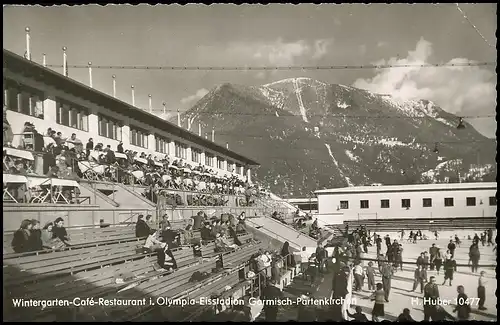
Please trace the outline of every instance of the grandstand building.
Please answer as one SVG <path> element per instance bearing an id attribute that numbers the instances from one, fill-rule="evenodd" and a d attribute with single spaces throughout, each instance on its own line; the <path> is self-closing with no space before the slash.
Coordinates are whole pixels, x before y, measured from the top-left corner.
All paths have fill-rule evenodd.
<path id="1" fill-rule="evenodd" d="M 318 209 L 320 218 L 324 221 L 331 224 L 339 224 L 344 221 L 355 220 L 367 220 L 431 218 L 430 219 L 467 217 L 474 218 L 483 218 L 496 217 L 496 194 L 497 188 L 496 183 L 453 183 L 442 184 L 397 185 L 393 186 L 364 186 L 319 190 L 315 192 L 318 199 Z"/>
<path id="2" fill-rule="evenodd" d="M 92 137 L 94 144 L 111 145 L 112 150 L 116 150 L 119 143 L 123 141 L 123 148 L 160 157 L 167 155 L 173 159 L 183 159 L 185 163 L 195 166 L 201 164 L 218 172 L 220 176 L 229 175 L 237 175 L 242 179 L 251 180 L 251 168 L 258 163 L 204 137 L 200 134 L 196 134 L 118 99 L 90 87 L 4 49 L 4 104 L 8 108 L 7 119 L 14 134 L 12 146 L 16 148 L 21 145 L 23 140 L 22 131 L 26 122 L 32 123 L 38 132 L 44 135 L 48 128 L 61 132 L 63 137 L 68 137 L 75 133 L 77 138 L 84 144 Z"/>

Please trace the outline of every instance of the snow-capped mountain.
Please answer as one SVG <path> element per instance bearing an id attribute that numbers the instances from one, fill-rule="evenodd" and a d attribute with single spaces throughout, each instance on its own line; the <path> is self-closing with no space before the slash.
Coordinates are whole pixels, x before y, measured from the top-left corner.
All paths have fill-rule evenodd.
<path id="1" fill-rule="evenodd" d="M 459 176 L 462 181 L 493 181 L 496 176 L 496 142 L 483 136 L 467 123 L 465 129 L 457 129 L 458 118 L 444 111 L 435 104 L 426 100 L 400 101 L 388 95 L 382 95 L 343 85 L 329 84 L 307 78 L 291 78 L 256 87 L 224 84 L 213 89 L 181 117 L 184 126 L 189 118 L 196 133 L 195 125 L 200 121 L 205 132 L 215 128 L 216 142 L 222 144 L 229 143 L 229 148 L 259 161 L 262 165 L 257 171 L 257 179 L 269 186 L 273 192 L 292 196 L 307 196 L 309 192 L 317 189 L 377 183 L 388 184 L 401 184 L 431 182 L 457 182 Z"/>

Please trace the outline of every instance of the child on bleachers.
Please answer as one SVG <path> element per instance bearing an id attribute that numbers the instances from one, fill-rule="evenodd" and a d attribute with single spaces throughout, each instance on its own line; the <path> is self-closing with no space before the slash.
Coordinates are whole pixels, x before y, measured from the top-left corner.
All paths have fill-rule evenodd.
<path id="1" fill-rule="evenodd" d="M 32 225 L 30 220 L 25 219 L 21 223 L 20 227 L 14 234 L 13 239 L 11 243 L 12 249 L 13 247 L 14 252 L 19 253 L 29 252 L 30 250 L 30 232 Z"/>

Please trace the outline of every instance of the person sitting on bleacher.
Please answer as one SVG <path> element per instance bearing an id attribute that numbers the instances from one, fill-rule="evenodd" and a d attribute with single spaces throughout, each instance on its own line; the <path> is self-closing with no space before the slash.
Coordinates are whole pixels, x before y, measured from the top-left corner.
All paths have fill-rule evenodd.
<path id="1" fill-rule="evenodd" d="M 204 218 L 203 211 L 199 211 L 196 215 L 191 217 L 193 220 L 193 230 L 199 230 L 202 226 L 203 220 Z"/>
<path id="2" fill-rule="evenodd" d="M 41 236 L 42 244 L 43 248 L 52 249 L 60 248 L 64 246 L 63 242 L 58 242 L 61 244 L 58 246 L 54 245 L 57 243 L 53 240 L 53 223 L 51 222 L 47 222 L 44 226 L 41 232 Z"/>
<path id="3" fill-rule="evenodd" d="M 138 216 L 138 217 L 135 230 L 136 236 L 137 238 L 141 238 L 149 236 L 151 230 L 147 223 L 143 220 L 143 216 L 142 214 Z"/>
<path id="4" fill-rule="evenodd" d="M 218 234 L 221 234 L 221 230 L 222 230 L 220 223 L 220 220 L 216 219 L 214 219 L 212 223 L 212 227 L 211 231 L 212 237 L 216 238 L 217 233 Z"/>
<path id="5" fill-rule="evenodd" d="M 21 223 L 20 227 L 14 234 L 11 244 L 14 252 L 19 253 L 29 252 L 31 250 L 30 243 L 30 232 L 32 225 L 30 220 L 25 219 Z"/>
<path id="6" fill-rule="evenodd" d="M 204 226 L 200 231 L 201 239 L 204 241 L 210 241 L 214 239 L 214 236 L 213 238 L 211 232 L 210 223 L 208 222 L 206 222 Z"/>
<path id="7" fill-rule="evenodd" d="M 65 228 L 63 224 L 64 223 L 63 218 L 59 217 L 54 221 L 53 235 L 53 239 L 60 240 L 65 245 L 69 246 L 70 244 L 70 239 Z"/>
<path id="8" fill-rule="evenodd" d="M 233 239 L 234 243 L 239 246 L 243 245 L 242 244 L 239 239 L 237 235 L 237 233 L 234 228 L 235 227 L 229 226 L 228 229 L 228 237 Z"/>
<path id="9" fill-rule="evenodd" d="M 38 220 L 32 219 L 31 221 L 32 227 L 29 238 L 30 244 L 30 251 L 38 251 L 43 249 L 42 241 L 41 236 L 41 231 L 40 227 L 39 222 Z"/>
<path id="10" fill-rule="evenodd" d="M 171 227 L 170 222 L 165 223 L 164 231 L 163 229 L 162 234 L 162 241 L 172 248 L 175 248 L 179 246 L 179 234 L 175 231 L 171 229 Z"/>
<path id="11" fill-rule="evenodd" d="M 145 243 L 142 248 L 142 252 L 145 254 L 154 252 L 159 249 L 162 248 L 162 242 L 158 239 L 159 233 L 160 232 L 152 229 L 151 228 L 150 233 L 145 242 Z"/>
<path id="12" fill-rule="evenodd" d="M 109 223 L 105 223 L 104 219 L 100 219 L 99 224 L 100 228 L 105 228 L 110 227 L 110 224 Z"/>
<path id="13" fill-rule="evenodd" d="M 174 256 L 169 247 L 166 243 L 162 243 L 157 255 L 157 262 L 160 268 L 160 270 L 163 269 L 169 271 L 178 269 L 177 268 L 177 264 Z"/>

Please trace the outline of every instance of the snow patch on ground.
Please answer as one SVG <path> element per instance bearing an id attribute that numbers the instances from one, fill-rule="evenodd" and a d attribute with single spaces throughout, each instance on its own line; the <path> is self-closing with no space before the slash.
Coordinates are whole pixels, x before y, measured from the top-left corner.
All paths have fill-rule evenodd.
<path id="1" fill-rule="evenodd" d="M 355 162 L 359 162 L 360 160 L 360 158 L 356 156 L 349 150 L 345 150 L 346 155 L 353 161 Z"/>
<path id="2" fill-rule="evenodd" d="M 345 109 L 351 106 L 345 103 L 346 102 L 337 101 L 337 107 L 344 109 Z"/>
<path id="3" fill-rule="evenodd" d="M 303 120 L 307 123 L 309 122 L 307 118 L 306 111 L 306 110 L 303 103 L 301 95 L 301 89 L 299 88 L 298 81 L 297 79 L 294 79 L 294 90 L 296 95 L 300 110 L 301 115 Z"/>
<path id="4" fill-rule="evenodd" d="M 342 178 L 343 177 L 345 179 L 348 184 L 348 186 L 354 186 L 352 182 L 349 177 L 346 176 L 341 169 L 338 162 L 333 155 L 331 149 L 330 145 L 325 143 L 325 145 L 331 158 L 333 162 L 337 168 Z"/>

